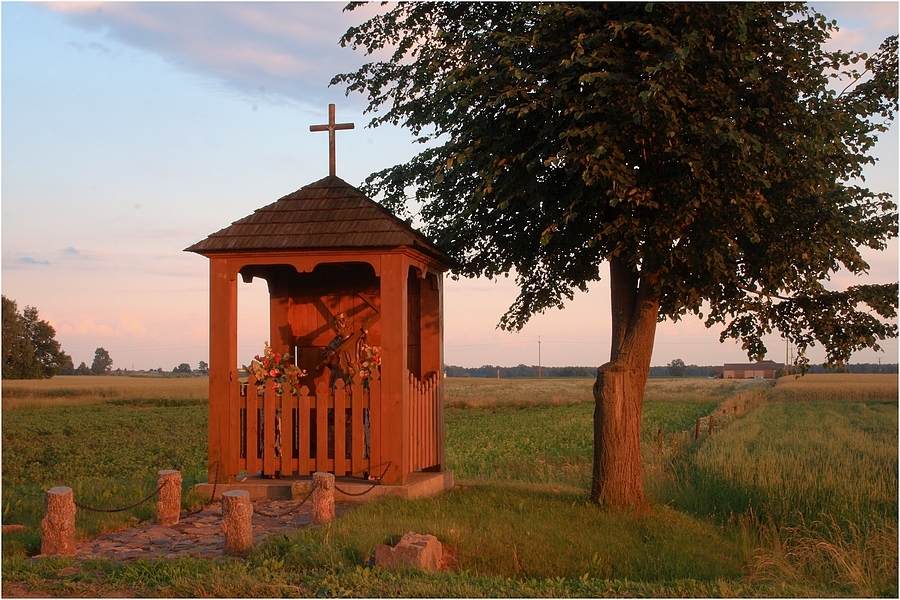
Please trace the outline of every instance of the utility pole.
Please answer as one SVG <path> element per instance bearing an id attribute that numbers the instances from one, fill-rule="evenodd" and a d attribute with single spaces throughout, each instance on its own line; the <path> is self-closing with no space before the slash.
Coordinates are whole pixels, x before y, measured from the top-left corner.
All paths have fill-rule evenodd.
<path id="1" fill-rule="evenodd" d="M 785 364 L 785 373 L 789 375 L 790 373 L 790 369 L 788 360 L 789 350 L 789 342 L 787 338 L 785 338 L 786 343 Z"/>
<path id="2" fill-rule="evenodd" d="M 538 337 L 538 379 L 542 379 L 541 364 L 541 340 L 539 335 Z"/>

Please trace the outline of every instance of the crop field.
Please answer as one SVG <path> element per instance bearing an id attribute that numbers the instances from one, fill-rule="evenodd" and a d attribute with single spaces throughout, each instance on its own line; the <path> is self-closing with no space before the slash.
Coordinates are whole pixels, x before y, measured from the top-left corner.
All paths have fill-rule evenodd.
<path id="1" fill-rule="evenodd" d="M 74 487 L 77 499 L 92 506 L 122 506 L 142 498 L 154 486 L 157 469 L 182 469 L 186 489 L 206 476 L 206 378 L 150 379 L 75 377 L 36 382 L 3 382 L 2 520 L 24 525 L 26 531 L 2 536 L 2 586 L 48 596 L 499 596 L 718 596 L 897 596 L 897 377 L 825 375 L 771 382 L 655 378 L 648 383 L 642 426 L 645 485 L 653 508 L 646 514 L 616 514 L 588 502 L 592 447 L 592 380 L 446 380 L 446 456 L 459 485 L 439 498 L 411 501 L 396 499 L 363 505 L 329 526 L 303 530 L 262 543 L 248 559 L 73 563 L 71 559 L 28 560 L 39 551 L 44 489 L 58 484 Z M 385 572 L 365 566 L 375 544 L 395 540 L 408 530 L 433 533 L 456 555 L 455 570 L 441 575 Z M 78 513 L 78 536 L 87 537 L 154 517 L 152 503 L 120 514 Z M 694 422 L 716 413 L 716 429 L 694 441 Z M 192 492 L 184 494 L 184 509 L 199 506 L 205 500 Z"/>
<path id="2" fill-rule="evenodd" d="M 208 397 L 208 377 L 154 377 L 98 376 L 58 376 L 51 379 L 35 380 L 4 380 L 2 386 L 2 409 L 30 407 L 95 404 L 122 401 L 131 404 L 142 401 L 159 405 L 194 404 L 205 402 Z"/>

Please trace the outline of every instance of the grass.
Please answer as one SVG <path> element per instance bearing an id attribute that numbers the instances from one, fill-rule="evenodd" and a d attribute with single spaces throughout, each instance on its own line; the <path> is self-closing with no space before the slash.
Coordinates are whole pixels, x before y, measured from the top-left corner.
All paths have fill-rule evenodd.
<path id="1" fill-rule="evenodd" d="M 784 526 L 796 526 L 809 519 L 834 519 L 866 528 L 871 524 L 897 521 L 897 404 L 848 403 L 768 403 L 690 450 L 688 455 L 677 465 L 671 493 L 661 492 L 663 499 L 686 511 L 725 522 L 733 515 L 751 513 L 763 520 L 769 519 Z"/>
<path id="2" fill-rule="evenodd" d="M 507 406 L 520 407 L 554 405 L 568 405 L 594 402 L 593 389 L 594 379 L 579 378 L 516 379 L 459 378 L 445 379 L 445 401 L 448 406 L 456 408 L 495 408 Z M 719 403 L 737 392 L 769 384 L 753 380 L 731 380 L 691 378 L 652 378 L 648 382 L 645 392 L 645 402 L 695 402 L 700 400 Z"/>
<path id="3" fill-rule="evenodd" d="M 794 380 L 771 383 L 691 379 L 650 380 L 642 430 L 646 486 L 655 506 L 644 514 L 606 512 L 587 502 L 591 447 L 591 380 L 447 380 L 447 458 L 459 486 L 438 498 L 413 501 L 394 499 L 364 505 L 332 524 L 270 539 L 246 559 L 74 563 L 67 559 L 28 560 L 40 545 L 41 489 L 64 481 L 90 504 L 123 505 L 152 489 L 156 470 L 177 465 L 198 479 L 205 476 L 205 405 L 162 406 L 156 403 L 190 397 L 174 392 L 93 397 L 84 405 L 47 394 L 29 408 L 7 406 L 4 381 L 3 440 L 3 523 L 25 523 L 26 532 L 3 536 L 3 595 L 34 593 L 58 596 L 429 596 L 433 597 L 768 596 L 897 596 L 897 418 L 896 381 L 891 401 L 794 401 L 812 393 L 794 386 L 791 400 L 781 401 Z M 455 570 L 447 574 L 393 573 L 366 566 L 375 544 L 395 541 L 408 530 L 435 534 L 456 556 Z M 153 515 L 144 506 L 114 522 L 90 522 L 78 513 L 79 535 L 89 535 Z M 693 423 L 708 413 L 716 412 L 716 432 L 693 442 Z M 865 387 L 865 375 L 831 383 L 851 391 Z M 657 431 L 662 429 L 664 444 L 656 445 Z"/>

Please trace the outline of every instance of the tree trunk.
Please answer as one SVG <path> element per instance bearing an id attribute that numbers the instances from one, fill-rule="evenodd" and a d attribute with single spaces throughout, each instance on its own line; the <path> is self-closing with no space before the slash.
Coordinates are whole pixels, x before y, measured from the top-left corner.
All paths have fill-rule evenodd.
<path id="1" fill-rule="evenodd" d="M 612 258 L 610 262 L 611 284 L 612 344 L 610 361 L 598 368 L 598 375 L 594 387 L 595 406 L 594 417 L 594 458 L 591 497 L 593 501 L 610 507 L 642 510 L 647 507 L 643 487 L 640 440 L 644 388 L 648 377 L 660 301 L 655 295 L 652 279 L 632 271 L 622 259 Z"/>
<path id="2" fill-rule="evenodd" d="M 252 522 L 253 509 L 248 492 L 244 490 L 230 490 L 222 493 L 221 497 L 222 507 L 222 529 L 225 535 L 225 544 L 224 553 L 232 555 L 245 555 L 251 550 L 253 541 Z"/>
<path id="3" fill-rule="evenodd" d="M 42 537 L 41 554 L 45 556 L 72 556 L 76 554 L 76 536 L 75 521 L 76 509 L 72 488 L 61 486 L 49 489 L 45 494 L 45 516 L 41 523 L 42 531 Z"/>
<path id="4" fill-rule="evenodd" d="M 312 481 L 313 488 L 312 495 L 312 510 L 313 522 L 317 524 L 327 523 L 333 520 L 335 515 L 334 493 L 335 489 L 335 478 L 333 474 L 317 472 L 313 474 Z"/>

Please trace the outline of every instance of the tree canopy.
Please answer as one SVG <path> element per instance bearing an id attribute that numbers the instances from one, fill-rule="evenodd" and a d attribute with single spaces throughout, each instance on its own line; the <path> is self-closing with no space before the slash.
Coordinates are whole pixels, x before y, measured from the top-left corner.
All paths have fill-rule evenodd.
<path id="1" fill-rule="evenodd" d="M 408 127 L 426 147 L 409 162 L 371 175 L 367 190 L 401 215 L 416 207 L 426 233 L 461 264 L 456 272 L 467 277 L 514 274 L 521 293 L 500 322 L 507 329 L 520 329 L 532 315 L 563 304 L 600 277 L 601 262 L 630 275 L 632 288 L 641 285 L 658 305 L 657 318 L 677 320 L 690 312 L 723 329 L 722 338 L 740 339 L 751 359 L 765 356 L 763 336 L 778 329 L 798 348 L 802 365 L 807 347 L 821 342 L 831 363 L 846 361 L 853 352 L 896 334 L 897 284 L 859 285 L 836 291 L 827 282 L 839 268 L 858 274 L 868 270 L 860 248 L 882 249 L 897 232 L 896 206 L 888 194 L 869 191 L 860 184 L 864 167 L 874 162 L 870 151 L 897 111 L 897 37 L 888 38 L 875 56 L 823 48 L 837 24 L 801 3 L 559 3 L 400 3 L 348 31 L 341 42 L 369 53 L 388 51 L 390 56 L 334 78 L 333 83 L 367 95 L 374 125 L 389 123 Z"/>
<path id="2" fill-rule="evenodd" d="M 39 318 L 39 309 L 27 305 L 20 314 L 17 303 L 3 295 L 2 300 L 2 350 L 3 356 L 2 375 L 3 379 L 36 379 L 49 378 L 60 373 L 62 368 L 72 363 L 72 358 L 63 351 L 59 342 L 55 339 L 56 331 L 49 323 Z"/>
<path id="3" fill-rule="evenodd" d="M 91 373 L 95 375 L 106 375 L 110 373 L 113 362 L 107 350 L 102 347 L 98 347 L 95 351 L 94 359 L 90 368 Z"/>

